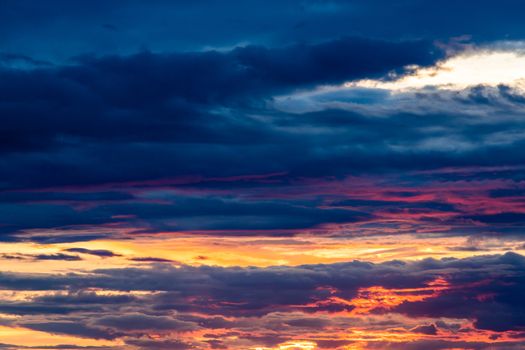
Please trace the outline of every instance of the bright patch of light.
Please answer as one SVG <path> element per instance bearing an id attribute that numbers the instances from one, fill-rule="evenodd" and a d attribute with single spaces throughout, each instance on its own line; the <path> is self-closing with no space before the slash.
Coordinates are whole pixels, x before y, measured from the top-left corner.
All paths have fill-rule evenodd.
<path id="1" fill-rule="evenodd" d="M 275 348 L 261 347 L 257 347 L 251 349 L 255 350 L 313 350 L 317 348 L 317 344 L 315 342 L 309 341 L 290 341 L 280 344 Z"/>
<path id="2" fill-rule="evenodd" d="M 428 87 L 433 87 L 442 89 L 459 90 L 478 85 L 497 86 L 501 84 L 519 86 L 525 86 L 525 56 L 522 52 L 514 51 L 478 51 L 451 57 L 438 63 L 434 66 L 426 68 L 416 68 L 412 73 L 391 81 L 373 80 L 367 79 L 354 82 L 346 83 L 345 87 L 356 88 L 354 87 L 385 89 L 393 91 L 403 91 Z"/>

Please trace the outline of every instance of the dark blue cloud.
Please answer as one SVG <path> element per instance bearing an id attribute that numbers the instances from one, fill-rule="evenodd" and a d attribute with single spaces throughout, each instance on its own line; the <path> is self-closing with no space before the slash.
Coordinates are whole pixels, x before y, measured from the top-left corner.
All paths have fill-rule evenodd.
<path id="1" fill-rule="evenodd" d="M 492 1 L 485 0 L 474 3 L 447 0 L 436 3 L 422 3 L 416 0 L 397 2 L 381 0 L 335 0 L 327 2 L 318 0 L 269 2 L 260 0 L 238 1 L 175 1 L 157 0 L 146 3 L 140 1 L 114 2 L 107 3 L 86 1 L 80 1 L 73 4 L 64 0 L 55 0 L 42 3 L 29 0 L 17 1 L 2 1 L 0 9 L 0 31 L 7 34 L 1 37 L 0 44 L 6 51 L 49 59 L 62 60 L 73 55 L 89 52 L 124 54 L 132 53 L 144 48 L 156 51 L 169 51 L 175 46 L 187 51 L 209 47 L 228 47 L 245 42 L 275 46 L 312 40 L 321 41 L 343 35 L 356 35 L 390 39 L 421 38 L 446 40 L 450 38 L 467 34 L 472 35 L 476 41 L 523 38 L 524 34 L 519 14 L 524 10 L 523 3 L 518 0 L 504 0 L 495 7 Z M 56 44 L 48 45 L 51 37 Z"/>
<path id="2" fill-rule="evenodd" d="M 101 249 L 96 249 L 76 248 L 67 248 L 69 249 L 65 249 L 65 251 L 74 253 L 78 253 L 92 255 L 104 258 L 111 257 L 120 256 L 120 255 L 109 250 Z"/>
<path id="3" fill-rule="evenodd" d="M 45 323 L 24 323 L 23 326 L 30 329 L 46 332 L 53 333 L 64 333 L 66 334 L 92 338 L 97 339 L 103 339 L 110 340 L 114 339 L 120 335 L 107 329 L 90 327 L 85 325 L 72 322 L 47 322 Z"/>

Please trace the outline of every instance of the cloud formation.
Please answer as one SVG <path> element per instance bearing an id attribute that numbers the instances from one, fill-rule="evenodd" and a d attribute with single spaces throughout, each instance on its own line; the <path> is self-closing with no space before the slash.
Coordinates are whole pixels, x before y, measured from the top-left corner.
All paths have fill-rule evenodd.
<path id="1" fill-rule="evenodd" d="M 62 349 L 135 350 L 157 349 L 306 350 L 509 350 L 525 348 L 525 244 L 524 120 L 525 87 L 521 71 L 524 61 L 523 3 L 517 0 L 479 1 L 475 3 L 366 0 L 296 1 L 134 1 L 120 2 L 7 0 L 0 3 L 0 313 L 0 349 Z"/>
<path id="2" fill-rule="evenodd" d="M 409 263 L 394 261 L 378 264 L 357 261 L 330 265 L 308 265 L 293 267 L 247 268 L 194 267 L 188 266 L 172 267 L 168 264 L 151 265 L 147 268 L 121 268 L 96 270 L 89 274 L 48 275 L 4 274 L 0 275 L 0 285 L 10 290 L 27 290 L 29 286 L 46 293 L 1 309 L 5 313 L 21 316 L 15 323 L 26 328 L 96 339 L 124 339 L 131 344 L 139 344 L 143 335 L 154 330 L 167 344 L 172 334 L 183 340 L 193 334 L 221 334 L 226 331 L 238 334 L 231 346 L 243 339 L 254 346 L 263 340 L 253 335 L 282 330 L 289 334 L 308 329 L 312 341 L 321 340 L 329 333 L 344 340 L 356 342 L 351 332 L 344 338 L 342 331 L 347 328 L 368 330 L 372 335 L 382 322 L 380 318 L 389 315 L 391 324 L 385 326 L 393 332 L 433 337 L 438 335 L 470 341 L 471 337 L 491 337 L 499 342 L 518 339 L 525 326 L 522 321 L 525 308 L 520 302 L 525 284 L 525 257 L 512 253 L 500 256 L 484 256 L 462 259 L 430 259 Z M 364 290 L 371 290 L 382 287 L 382 294 L 362 299 Z M 338 348 L 341 344 L 326 342 L 322 349 Z M 106 295 L 88 290 L 112 290 L 114 295 Z M 359 310 L 364 299 L 369 306 L 364 315 Z M 375 348 L 379 340 L 370 339 L 368 347 Z M 427 324 L 410 323 L 419 319 L 430 320 Z M 449 320 L 457 320 L 457 325 L 450 324 Z M 276 344 L 282 339 L 274 335 Z M 130 295 L 124 292 L 135 291 Z"/>

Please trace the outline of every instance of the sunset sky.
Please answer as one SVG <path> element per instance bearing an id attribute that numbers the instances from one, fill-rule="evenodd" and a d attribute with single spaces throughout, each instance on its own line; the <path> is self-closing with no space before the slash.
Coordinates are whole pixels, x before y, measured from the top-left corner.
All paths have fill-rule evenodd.
<path id="1" fill-rule="evenodd" d="M 0 0 L 0 349 L 129 350 L 525 350 L 525 2 L 518 0 L 273 0 Z"/>

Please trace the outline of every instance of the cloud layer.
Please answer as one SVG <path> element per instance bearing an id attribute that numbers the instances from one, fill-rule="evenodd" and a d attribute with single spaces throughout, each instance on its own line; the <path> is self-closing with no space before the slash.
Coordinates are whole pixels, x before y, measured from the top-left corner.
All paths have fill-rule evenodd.
<path id="1" fill-rule="evenodd" d="M 468 2 L 368 1 L 166 1 L 89 2 L 9 0 L 0 3 L 0 314 L 0 349 L 58 349 L 139 350 L 146 349 L 317 350 L 509 350 L 525 348 L 525 253 L 524 110 L 522 2 L 513 0 Z"/>

